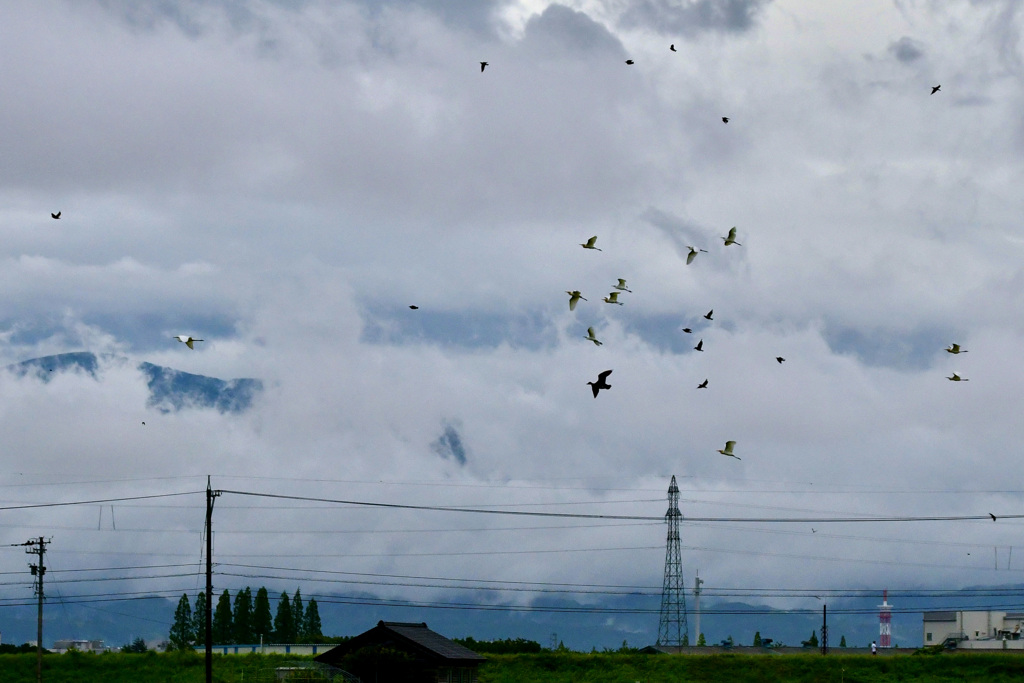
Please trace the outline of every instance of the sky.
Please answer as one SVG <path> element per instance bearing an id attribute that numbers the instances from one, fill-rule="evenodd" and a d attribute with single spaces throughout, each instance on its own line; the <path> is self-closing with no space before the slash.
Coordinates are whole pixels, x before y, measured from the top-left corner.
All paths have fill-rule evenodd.
<path id="1" fill-rule="evenodd" d="M 53 536 L 47 557 L 55 570 L 200 562 L 206 475 L 217 489 L 415 505 L 660 518 L 672 474 L 680 484 L 684 582 L 700 571 L 705 590 L 760 589 L 750 600 L 785 608 L 815 606 L 814 599 L 763 596 L 768 589 L 945 589 L 1022 580 L 1021 519 L 838 524 L 832 518 L 1020 515 L 1024 473 L 1018 465 L 1024 376 L 1024 153 L 1024 6 L 1012 0 L 632 0 L 118 1 L 40 2 L 0 5 L 0 366 L 73 350 L 108 354 L 97 377 L 67 372 L 49 382 L 7 374 L 0 381 L 0 506 L 191 492 L 164 500 L 6 511 L 0 544 Z M 215 558 L 223 563 L 518 582 L 662 586 L 666 529 L 657 521 L 519 517 L 292 502 L 225 493 L 216 502 Z M 265 390 L 244 414 L 188 409 L 165 415 L 147 407 L 142 361 L 220 378 L 258 377 Z M 219 577 L 222 587 L 302 583 L 304 595 L 353 587 L 312 583 L 312 575 L 250 570 L 257 578 Z M 195 576 L 110 581 L 116 591 L 199 589 Z M 400 599 L 458 601 L 466 591 L 387 585 L 376 593 Z M 24 571 L 27 558 L 14 546 L 0 556 L 0 572 Z M 480 599 L 528 605 L 539 595 L 525 591 Z M 609 368 L 611 389 L 594 398 L 587 383 Z M 628 282 L 619 307 L 602 301 L 619 277 Z M 171 338 L 179 333 L 202 338 L 193 352 Z M 567 289 L 588 299 L 569 311 Z M 716 453 L 730 439 L 740 460 Z M 687 246 L 708 250 L 686 264 Z M 738 246 L 721 239 L 735 225 Z"/>

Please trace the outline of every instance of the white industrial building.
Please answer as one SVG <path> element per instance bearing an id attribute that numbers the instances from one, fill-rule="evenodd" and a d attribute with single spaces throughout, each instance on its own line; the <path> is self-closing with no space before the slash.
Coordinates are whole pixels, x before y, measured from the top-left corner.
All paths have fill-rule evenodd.
<path id="1" fill-rule="evenodd" d="M 925 612 L 923 616 L 923 643 L 925 647 L 940 644 L 954 644 L 959 649 L 1005 649 L 1024 650 L 1024 640 L 1021 635 L 1024 624 L 1024 612 L 986 611 L 945 611 Z"/>

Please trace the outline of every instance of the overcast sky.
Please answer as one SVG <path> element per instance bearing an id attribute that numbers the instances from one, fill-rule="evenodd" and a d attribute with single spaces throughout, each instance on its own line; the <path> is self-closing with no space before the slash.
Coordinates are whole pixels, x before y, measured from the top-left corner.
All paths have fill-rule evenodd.
<path id="1" fill-rule="evenodd" d="M 0 385 L 0 493 L 5 505 L 201 490 L 209 473 L 216 488 L 428 505 L 500 506 L 518 510 L 661 516 L 670 475 L 680 479 L 683 517 L 794 517 L 1021 514 L 1024 350 L 1024 8 L 1013 0 L 631 0 L 408 0 L 273 2 L 44 1 L 0 4 L 0 364 L 80 350 L 114 354 L 95 379 L 69 372 L 48 383 L 5 375 Z M 665 525 L 574 527 L 584 522 L 382 510 L 295 510 L 273 501 L 226 495 L 217 502 L 217 554 L 222 562 L 465 578 L 661 586 Z M 708 587 L 937 588 L 1016 581 L 1024 577 L 1023 519 L 980 522 L 875 524 L 686 523 L 682 530 L 684 581 L 698 568 Z M 204 501 L 196 497 L 116 506 L 113 521 L 96 506 L 5 512 L 0 541 L 52 535 L 51 562 L 64 569 L 198 561 Z M 254 408 L 241 416 L 192 409 L 165 416 L 147 409 L 140 360 L 221 378 L 260 377 L 266 387 Z M 418 599 L 459 599 L 459 592 L 393 587 L 381 594 Z M 602 303 L 618 277 L 628 280 L 621 307 Z M 586 383 L 608 368 L 611 389 L 594 398 Z M 0 571 L 23 571 L 25 555 L 0 553 Z M 307 593 L 350 588 L 286 579 Z M 178 333 L 203 338 L 193 351 L 170 338 Z M 153 580 L 117 584 L 123 591 L 156 588 Z M 740 461 L 715 452 L 734 439 Z M 587 297 L 570 313 L 566 289 Z M 687 266 L 687 245 L 707 250 Z M 221 577 L 221 587 L 261 583 Z M 739 246 L 720 239 L 735 225 Z M 494 599 L 529 602 L 529 592 Z M 601 251 L 580 248 L 594 234 Z M 590 326 L 603 345 L 584 340 Z"/>

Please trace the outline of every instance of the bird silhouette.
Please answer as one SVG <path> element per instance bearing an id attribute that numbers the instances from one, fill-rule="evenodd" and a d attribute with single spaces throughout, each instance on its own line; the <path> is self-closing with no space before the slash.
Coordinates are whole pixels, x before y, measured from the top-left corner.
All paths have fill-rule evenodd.
<path id="1" fill-rule="evenodd" d="M 583 248 L 588 249 L 592 249 L 600 251 L 602 250 L 595 246 L 597 236 L 595 235 L 588 239 L 588 241 L 580 244 Z"/>
<path id="2" fill-rule="evenodd" d="M 688 327 L 683 327 L 685 328 L 681 328 L 684 333 L 692 333 L 692 329 Z"/>
<path id="3" fill-rule="evenodd" d="M 198 342 L 205 341 L 202 339 L 197 339 L 187 335 L 178 335 L 173 337 L 175 339 L 186 344 L 190 349 L 194 349 L 193 343 Z"/>
<path id="4" fill-rule="evenodd" d="M 779 356 L 775 358 L 779 364 L 782 364 L 786 359 L 783 357 Z"/>
<path id="5" fill-rule="evenodd" d="M 956 372 L 954 372 L 951 376 L 947 378 L 948 380 L 953 381 L 969 381 L 969 379 L 960 377 L 960 375 Z"/>
<path id="6" fill-rule="evenodd" d="M 687 246 L 689 253 L 687 254 L 686 261 L 687 265 L 691 264 L 696 257 L 698 252 L 702 252 L 707 253 L 707 251 L 703 249 L 698 249 L 691 246 Z"/>
<path id="7" fill-rule="evenodd" d="M 713 320 L 713 309 L 710 309 L 708 313 L 703 316 L 706 319 L 710 321 Z"/>
<path id="8" fill-rule="evenodd" d="M 143 421 L 140 423 L 144 426 L 146 425 L 145 421 Z"/>
<path id="9" fill-rule="evenodd" d="M 675 44 L 671 44 L 669 50 L 675 52 L 677 51 L 674 45 Z"/>
<path id="10" fill-rule="evenodd" d="M 626 284 L 626 280 L 618 277 L 618 284 L 612 286 L 615 289 L 631 293 L 631 290 L 627 288 Z"/>
<path id="11" fill-rule="evenodd" d="M 952 343 L 949 348 L 944 349 L 948 352 L 954 354 L 965 353 L 969 351 L 965 349 L 961 349 L 960 344 Z"/>
<path id="12" fill-rule="evenodd" d="M 628 59 L 624 62 L 628 65 L 633 65 L 634 63 L 635 62 L 631 59 Z"/>
<path id="13" fill-rule="evenodd" d="M 697 385 L 697 388 L 700 389 L 707 388 L 708 386 L 708 379 L 705 379 L 704 381 Z"/>
<path id="14" fill-rule="evenodd" d="M 619 293 L 617 290 L 616 292 L 612 292 L 608 294 L 608 296 L 603 298 L 604 302 L 611 304 L 623 305 L 623 302 L 619 302 L 617 298 Z"/>
<path id="15" fill-rule="evenodd" d="M 51 213 L 51 217 L 54 219 L 60 219 L 61 217 L 61 211 L 56 212 L 58 213 Z"/>
<path id="16" fill-rule="evenodd" d="M 701 338 L 698 343 L 694 348 L 694 350 L 701 352 L 703 351 L 702 344 L 703 346 L 703 341 Z"/>
<path id="17" fill-rule="evenodd" d="M 593 327 L 588 327 L 588 335 L 584 338 L 591 341 L 598 346 L 602 345 L 602 342 L 598 340 L 595 336 L 594 329 Z"/>
<path id="18" fill-rule="evenodd" d="M 935 85 L 937 86 L 933 86 L 930 94 L 933 95 L 941 89 L 941 85 Z"/>
<path id="19" fill-rule="evenodd" d="M 719 453 L 727 456 L 736 458 L 738 460 L 742 460 L 732 452 L 737 441 L 727 441 L 724 449 L 717 449 Z"/>
<path id="20" fill-rule="evenodd" d="M 570 295 L 569 305 L 570 311 L 574 310 L 578 301 L 581 299 L 587 302 L 587 299 L 583 298 L 579 290 L 575 290 L 569 291 L 567 289 L 566 293 Z"/>
<path id="21" fill-rule="evenodd" d="M 729 121 L 730 120 L 729 117 L 727 117 L 723 116 L 722 119 L 723 123 L 727 124 Z"/>
<path id="22" fill-rule="evenodd" d="M 722 238 L 724 241 L 725 247 L 734 244 L 739 246 L 743 246 L 735 240 L 737 228 L 734 226 L 729 230 L 728 235 Z"/>
<path id="23" fill-rule="evenodd" d="M 409 305 L 409 308 L 413 310 L 418 310 L 419 308 L 419 306 L 415 305 Z"/>
<path id="24" fill-rule="evenodd" d="M 489 62 L 483 61 L 480 62 L 480 67 L 481 73 L 483 73 L 485 69 L 489 64 Z"/>
<path id="25" fill-rule="evenodd" d="M 988 513 L 992 520 L 992 521 L 996 522 L 997 518 L 994 514 L 990 513 Z"/>
<path id="26" fill-rule="evenodd" d="M 596 398 L 600 389 L 609 389 L 612 387 L 606 382 L 607 378 L 612 372 L 612 370 L 607 370 L 600 373 L 596 382 L 588 382 L 587 384 L 591 386 L 594 398 Z"/>

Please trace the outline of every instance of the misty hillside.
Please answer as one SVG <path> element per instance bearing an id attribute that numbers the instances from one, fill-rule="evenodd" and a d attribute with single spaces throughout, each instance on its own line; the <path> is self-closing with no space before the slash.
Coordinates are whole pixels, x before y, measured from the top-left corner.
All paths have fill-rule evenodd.
<path id="1" fill-rule="evenodd" d="M 150 392 L 146 405 L 163 413 L 176 412 L 186 408 L 215 409 L 222 413 L 242 413 L 250 407 L 255 397 L 264 387 L 259 379 L 245 378 L 227 380 L 189 373 L 141 361 L 137 367 L 142 372 Z M 74 352 L 35 358 L 8 366 L 7 370 L 19 377 L 31 375 L 47 383 L 57 374 L 69 372 L 80 372 L 96 379 L 101 360 L 125 360 L 110 354 L 99 356 L 91 352 Z"/>

